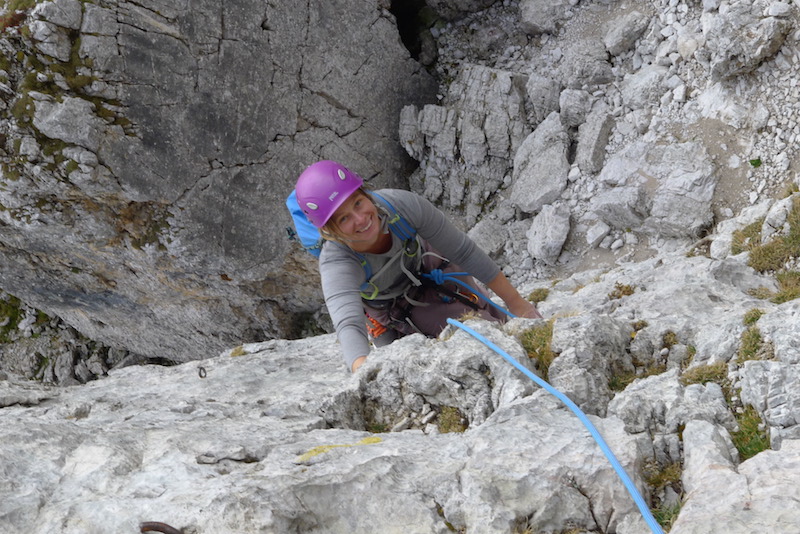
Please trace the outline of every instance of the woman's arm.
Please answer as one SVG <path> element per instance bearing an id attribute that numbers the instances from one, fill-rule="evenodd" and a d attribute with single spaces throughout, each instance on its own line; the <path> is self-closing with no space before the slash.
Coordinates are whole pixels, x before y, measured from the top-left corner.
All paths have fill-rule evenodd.
<path id="1" fill-rule="evenodd" d="M 320 257 L 319 268 L 325 302 L 338 338 L 346 365 L 354 371 L 357 367 L 355 361 L 366 357 L 370 350 L 364 311 L 360 295 L 360 288 L 364 281 L 365 274 L 358 260 L 341 246 L 333 243 L 326 243 Z"/>

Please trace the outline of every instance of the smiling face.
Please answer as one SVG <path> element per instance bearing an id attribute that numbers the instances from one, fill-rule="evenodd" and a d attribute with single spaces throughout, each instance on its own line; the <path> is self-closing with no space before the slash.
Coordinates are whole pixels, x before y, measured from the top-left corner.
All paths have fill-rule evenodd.
<path id="1" fill-rule="evenodd" d="M 380 228 L 381 224 L 376 206 L 361 190 L 357 190 L 334 212 L 326 227 L 332 234 L 355 250 L 365 252 L 375 246 L 381 236 Z"/>

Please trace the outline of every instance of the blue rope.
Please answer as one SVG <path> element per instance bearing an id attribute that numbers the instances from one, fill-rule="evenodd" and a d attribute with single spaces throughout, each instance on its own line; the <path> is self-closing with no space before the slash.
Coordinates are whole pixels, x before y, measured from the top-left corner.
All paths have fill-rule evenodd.
<path id="1" fill-rule="evenodd" d="M 599 446 L 624 484 L 651 530 L 653 534 L 663 534 L 661 527 L 655 519 L 637 489 L 600 434 L 588 418 L 572 400 L 526 368 L 495 344 L 479 333 L 456 320 L 448 317 L 447 322 L 463 330 L 496 352 L 536 383 L 564 403 L 581 421 L 588 430 Z"/>
<path id="2" fill-rule="evenodd" d="M 461 272 L 445 273 L 440 269 L 434 269 L 429 273 L 420 273 L 422 277 L 430 279 L 438 285 L 442 285 L 446 281 L 452 282 L 465 288 L 472 293 L 480 297 L 488 304 L 499 310 L 512 318 L 518 317 L 509 311 L 493 302 L 491 299 L 483 297 L 483 295 L 472 287 L 456 277 L 457 276 L 471 276 L 466 272 Z"/>

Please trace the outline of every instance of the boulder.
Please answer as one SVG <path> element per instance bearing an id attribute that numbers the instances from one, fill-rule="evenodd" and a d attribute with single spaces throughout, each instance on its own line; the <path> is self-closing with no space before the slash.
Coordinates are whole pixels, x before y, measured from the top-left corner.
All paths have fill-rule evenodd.
<path id="1" fill-rule="evenodd" d="M 531 256 L 548 264 L 553 264 L 557 261 L 570 230 L 570 211 L 564 206 L 545 205 L 534 218 L 530 228 L 527 233 L 528 243 L 527 247 Z"/>
<path id="2" fill-rule="evenodd" d="M 559 111 L 560 87 L 558 83 L 549 77 L 533 73 L 528 78 L 526 85 L 527 100 L 534 125 L 538 125 L 553 112 Z"/>
<path id="3" fill-rule="evenodd" d="M 774 55 L 782 45 L 793 24 L 785 17 L 785 9 L 779 11 L 779 16 L 765 16 L 761 7 L 747 2 L 732 2 L 726 10 L 706 13 L 702 18 L 702 29 L 706 43 L 701 56 L 701 61 L 706 64 L 713 80 L 718 81 L 730 78 L 753 71 L 764 61 Z"/>
<path id="4" fill-rule="evenodd" d="M 683 485 L 691 495 L 682 506 L 680 514 L 670 531 L 678 534 L 700 532 L 700 528 L 745 534 L 754 528 L 772 532 L 791 530 L 798 517 L 794 507 L 786 506 L 787 499 L 792 500 L 798 497 L 797 485 L 784 476 L 800 458 L 800 440 L 788 441 L 780 451 L 766 451 L 738 465 L 726 431 L 707 422 L 697 421 L 687 425 L 683 433 L 687 459 L 684 465 Z M 724 493 L 716 492 L 719 487 L 727 488 Z M 716 510 L 712 515 L 707 514 L 710 508 Z"/>
<path id="5" fill-rule="evenodd" d="M 577 127 L 583 124 L 592 107 L 593 102 L 591 94 L 584 90 L 570 89 L 566 89 L 560 94 L 559 103 L 560 115 L 563 123 L 568 127 Z"/>
<path id="6" fill-rule="evenodd" d="M 658 101 L 666 91 L 665 83 L 665 77 L 668 72 L 668 68 L 663 66 L 654 64 L 646 66 L 636 72 L 625 77 L 622 84 L 622 93 L 625 104 L 634 110 L 643 108 L 655 101 Z"/>
<path id="7" fill-rule="evenodd" d="M 648 202 L 644 188 L 640 185 L 617 187 L 600 193 L 593 197 L 590 205 L 593 212 L 603 221 L 613 228 L 620 230 L 637 229 L 642 224 L 649 213 Z"/>
<path id="8" fill-rule="evenodd" d="M 571 16 L 570 10 L 573 4 L 568 0 L 522 0 L 519 5 L 520 17 L 524 30 L 530 35 L 548 34 L 557 33 L 560 24 Z"/>
<path id="9" fill-rule="evenodd" d="M 606 148 L 615 123 L 613 116 L 600 105 L 588 114 L 584 123 L 579 126 L 576 156 L 576 161 L 581 171 L 592 174 L 599 172 L 603 168 L 606 156 Z"/>
<path id="10" fill-rule="evenodd" d="M 516 207 L 528 213 L 536 213 L 544 206 L 558 199 L 567 184 L 567 179 L 570 168 L 567 155 L 570 143 L 568 135 L 563 126 L 558 113 L 553 112 L 525 140 L 514 157 L 513 182 L 511 200 Z"/>
<path id="11" fill-rule="evenodd" d="M 615 56 L 622 54 L 632 48 L 636 40 L 643 35 L 650 22 L 650 17 L 638 11 L 635 10 L 628 13 L 623 17 L 613 23 L 611 28 L 606 34 L 604 38 L 604 43 L 609 53 Z"/>

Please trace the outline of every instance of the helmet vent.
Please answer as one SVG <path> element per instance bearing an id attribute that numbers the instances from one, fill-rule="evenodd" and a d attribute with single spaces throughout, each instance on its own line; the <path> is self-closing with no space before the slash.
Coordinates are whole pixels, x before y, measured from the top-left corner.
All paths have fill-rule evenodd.
<path id="1" fill-rule="evenodd" d="M 338 175 L 341 180 L 345 180 L 346 179 L 346 175 L 344 171 L 342 169 L 338 169 L 337 171 Z"/>
<path id="2" fill-rule="evenodd" d="M 309 209 L 314 210 L 316 210 L 320 207 L 316 204 L 311 202 L 307 202 L 306 205 Z"/>

